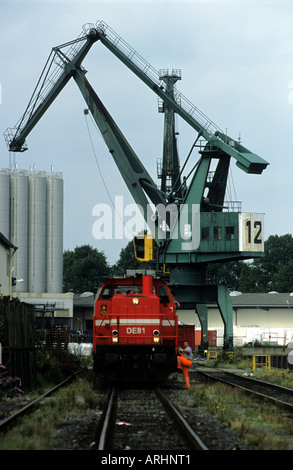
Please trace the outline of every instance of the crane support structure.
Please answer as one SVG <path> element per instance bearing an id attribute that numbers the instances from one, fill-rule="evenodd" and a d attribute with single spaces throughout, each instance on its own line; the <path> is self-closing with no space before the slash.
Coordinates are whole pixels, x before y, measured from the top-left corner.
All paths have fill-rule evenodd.
<path id="1" fill-rule="evenodd" d="M 168 193 L 178 198 L 182 199 L 184 187 L 182 188 L 180 173 L 180 167 L 175 126 L 175 112 L 171 107 L 165 104 L 163 100 L 159 100 L 159 112 L 163 112 L 165 117 L 164 124 L 164 136 L 163 157 L 162 162 L 158 167 L 158 177 L 161 178 L 161 191 L 164 193 Z M 173 96 L 175 91 L 175 83 L 181 79 L 181 70 L 173 70 L 170 75 L 168 70 L 162 70 L 160 74 L 160 79 L 166 83 L 166 92 Z"/>
<path id="2" fill-rule="evenodd" d="M 210 263 L 252 258 L 263 255 L 263 214 L 232 212 L 225 212 L 225 195 L 231 158 L 236 160 L 236 165 L 246 173 L 261 174 L 269 163 L 249 150 L 225 133 L 175 88 L 174 83 L 182 77 L 174 73 L 170 75 L 156 70 L 103 21 L 99 21 L 95 24 L 86 24 L 77 39 L 53 48 L 23 116 L 13 129 L 7 129 L 4 135 L 9 150 L 15 152 L 27 151 L 26 138 L 71 78 L 75 80 L 114 160 L 128 188 L 150 228 L 156 247 L 153 260 L 156 267 L 164 265 L 170 273 L 170 285 L 182 308 L 195 308 L 202 326 L 202 348 L 207 348 L 207 304 L 212 302 L 218 305 L 224 325 L 224 349 L 233 349 L 233 315 L 231 299 L 225 286 L 211 285 L 206 282 L 206 267 Z M 99 41 L 106 47 L 159 97 L 165 117 L 163 160 L 164 179 L 159 189 L 87 79 L 82 63 L 92 46 Z M 196 131 L 197 135 L 188 158 L 197 146 L 200 156 L 189 175 L 182 181 L 183 168 L 179 168 L 174 121 L 174 114 L 179 115 Z M 151 212 L 149 201 L 155 208 L 155 213 Z M 186 187 L 186 180 L 192 175 L 190 183 Z M 211 164 L 216 164 L 216 169 L 211 171 Z"/>

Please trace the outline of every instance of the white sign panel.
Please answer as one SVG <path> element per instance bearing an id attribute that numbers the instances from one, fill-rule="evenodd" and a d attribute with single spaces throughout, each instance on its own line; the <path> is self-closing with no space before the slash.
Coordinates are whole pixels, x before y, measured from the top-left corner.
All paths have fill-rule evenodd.
<path id="1" fill-rule="evenodd" d="M 239 251 L 262 252 L 264 251 L 264 214 L 256 213 L 239 213 Z"/>

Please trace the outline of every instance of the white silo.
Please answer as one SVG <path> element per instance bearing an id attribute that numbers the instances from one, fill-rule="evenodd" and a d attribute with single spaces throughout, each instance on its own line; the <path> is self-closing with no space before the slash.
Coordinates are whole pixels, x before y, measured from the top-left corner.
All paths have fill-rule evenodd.
<path id="1" fill-rule="evenodd" d="M 2 169 L 4 170 L 0 170 L 0 231 L 6 238 L 10 240 L 10 174 L 9 170 Z"/>
<path id="2" fill-rule="evenodd" d="M 11 215 L 10 240 L 17 248 L 17 256 L 15 256 L 13 264 L 14 266 L 12 276 L 16 278 L 17 282 L 13 289 L 16 292 L 26 292 L 28 288 L 28 277 L 27 273 L 28 261 L 28 178 L 26 170 L 13 170 L 10 178 L 11 202 Z"/>
<path id="3" fill-rule="evenodd" d="M 63 181 L 61 173 L 52 173 L 46 178 L 47 186 L 47 251 L 46 274 L 47 275 L 46 292 L 51 293 L 63 293 Z"/>
<path id="4" fill-rule="evenodd" d="M 46 173 L 33 171 L 29 176 L 28 181 L 28 292 L 46 292 L 46 209 L 46 194 L 47 190 L 46 179 Z"/>

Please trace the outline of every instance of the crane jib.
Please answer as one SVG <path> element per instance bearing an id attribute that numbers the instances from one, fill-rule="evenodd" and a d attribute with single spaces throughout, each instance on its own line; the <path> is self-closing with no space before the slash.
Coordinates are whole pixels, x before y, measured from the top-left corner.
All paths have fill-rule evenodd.
<path id="1" fill-rule="evenodd" d="M 52 49 L 53 59 L 50 63 L 50 67 L 45 68 L 38 83 L 39 87 L 31 98 L 28 108 L 15 129 L 8 129 L 4 135 L 10 151 L 26 151 L 25 139 L 32 129 L 61 91 L 74 73 L 74 69 L 81 69 L 81 63 L 93 44 L 99 40 L 162 99 L 190 125 L 208 141 L 237 160 L 237 165 L 246 172 L 260 174 L 268 164 L 265 160 L 241 146 L 234 140 L 227 137 L 217 126 L 183 95 L 177 91 L 173 97 L 166 92 L 164 81 L 160 78 L 160 74 L 154 68 L 103 21 L 98 21 L 95 25 L 91 24 L 83 26 L 83 33 L 77 39 Z M 52 65 L 57 65 L 52 72 Z"/>

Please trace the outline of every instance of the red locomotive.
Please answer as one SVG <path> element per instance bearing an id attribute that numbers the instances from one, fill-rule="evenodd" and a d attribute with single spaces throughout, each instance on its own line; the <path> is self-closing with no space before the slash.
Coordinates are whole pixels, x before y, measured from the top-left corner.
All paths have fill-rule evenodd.
<path id="1" fill-rule="evenodd" d="M 94 369 L 102 374 L 109 380 L 131 379 L 138 380 L 154 379 L 154 380 L 167 378 L 170 373 L 176 370 L 177 365 L 176 358 L 178 335 L 178 321 L 175 302 L 167 285 L 163 280 L 154 278 L 150 275 L 124 278 L 113 278 L 106 281 L 99 290 L 95 303 L 93 323 Z"/>

